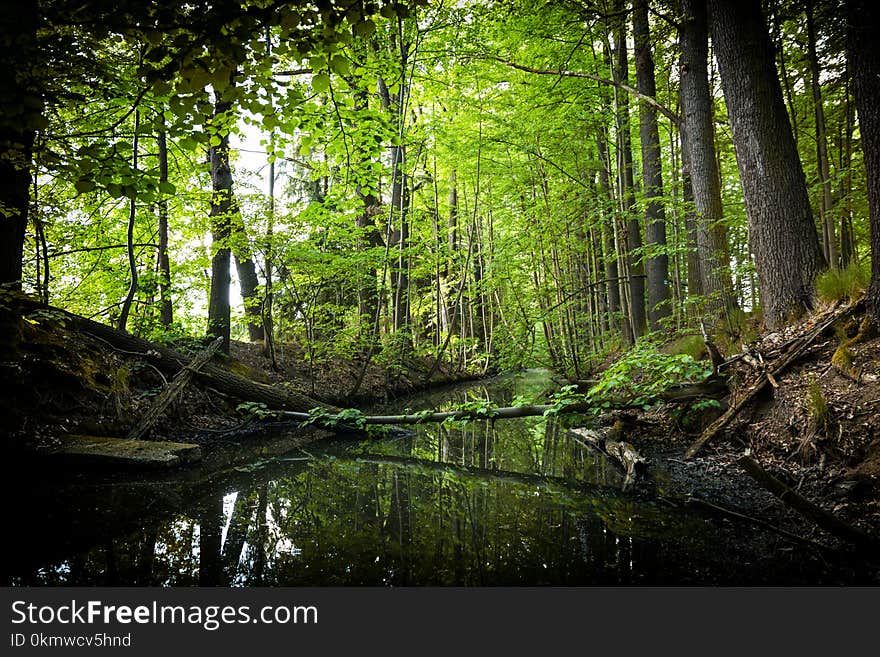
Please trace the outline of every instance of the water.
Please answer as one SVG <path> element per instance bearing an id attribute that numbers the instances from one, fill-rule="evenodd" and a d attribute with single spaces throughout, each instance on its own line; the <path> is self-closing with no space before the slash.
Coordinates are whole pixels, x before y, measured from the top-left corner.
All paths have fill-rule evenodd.
<path id="1" fill-rule="evenodd" d="M 224 448 L 240 460 L 236 466 L 130 480 L 85 474 L 50 483 L 28 473 L 15 486 L 4 567 L 5 585 L 297 586 L 302 585 L 514 585 L 815 583 L 815 559 L 783 551 L 732 554 L 726 542 L 731 531 L 667 503 L 620 492 L 621 474 L 601 456 L 570 439 L 554 418 L 525 418 L 457 427 L 434 425 L 419 427 L 413 435 L 389 439 L 321 441 L 277 456 L 258 438 Z M 404 405 L 416 410 L 487 397 L 504 406 L 517 394 L 534 400 L 553 387 L 546 371 L 531 372 L 409 400 Z"/>

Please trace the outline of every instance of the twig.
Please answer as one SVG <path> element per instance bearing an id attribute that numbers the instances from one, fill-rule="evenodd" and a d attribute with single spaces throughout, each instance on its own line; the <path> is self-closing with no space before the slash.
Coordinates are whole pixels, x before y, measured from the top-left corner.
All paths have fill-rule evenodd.
<path id="1" fill-rule="evenodd" d="M 695 496 L 688 496 L 686 502 L 689 504 L 696 504 L 721 513 L 728 516 L 749 522 L 769 530 L 794 541 L 800 542 L 817 548 L 822 550 L 833 551 L 830 547 L 808 538 L 801 536 L 780 528 L 768 522 L 716 504 Z"/>

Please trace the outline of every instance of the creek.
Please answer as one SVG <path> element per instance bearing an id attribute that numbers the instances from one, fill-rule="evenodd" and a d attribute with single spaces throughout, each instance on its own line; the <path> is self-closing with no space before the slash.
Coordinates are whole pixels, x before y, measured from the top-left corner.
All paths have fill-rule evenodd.
<path id="1" fill-rule="evenodd" d="M 768 535 L 743 547 L 731 544 L 731 537 L 756 529 L 709 519 L 690 508 L 654 496 L 621 492 L 622 475 L 605 457 L 571 439 L 558 418 L 536 417 L 465 425 L 417 425 L 412 432 L 383 439 L 345 438 L 318 441 L 277 455 L 261 448 L 259 437 L 240 442 L 228 441 L 225 449 L 245 454 L 234 467 L 213 471 L 190 470 L 161 476 L 102 476 L 87 472 L 47 475 L 7 473 L 13 485 L 6 503 L 11 512 L 3 574 L 4 585 L 277 586 L 342 585 L 541 585 L 822 583 L 822 561 Z M 430 408 L 447 409 L 453 404 L 482 399 L 508 406 L 517 396 L 536 400 L 555 388 L 548 371 L 530 371 L 414 397 L 377 411 Z"/>

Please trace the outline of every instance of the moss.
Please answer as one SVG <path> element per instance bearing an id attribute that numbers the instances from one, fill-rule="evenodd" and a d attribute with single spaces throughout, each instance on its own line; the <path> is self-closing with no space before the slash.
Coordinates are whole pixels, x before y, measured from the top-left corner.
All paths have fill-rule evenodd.
<path id="1" fill-rule="evenodd" d="M 259 371 L 240 361 L 229 359 L 224 364 L 229 371 L 240 376 L 245 377 L 258 382 L 266 383 L 270 382 L 268 378 L 264 373 Z"/>
<path id="2" fill-rule="evenodd" d="M 853 366 L 853 353 L 847 343 L 843 343 L 837 348 L 832 356 L 831 363 L 838 371 L 847 376 L 852 377 L 856 376 Z"/>
<path id="3" fill-rule="evenodd" d="M 826 400 L 821 387 L 815 377 L 811 377 L 807 387 L 806 406 L 807 411 L 816 428 L 825 431 L 831 423 L 831 415 L 828 404 Z"/>
<path id="4" fill-rule="evenodd" d="M 687 355 L 696 360 L 700 360 L 706 358 L 707 354 L 704 341 L 700 335 L 685 335 L 674 340 L 668 344 L 663 349 L 664 352 L 672 355 Z"/>

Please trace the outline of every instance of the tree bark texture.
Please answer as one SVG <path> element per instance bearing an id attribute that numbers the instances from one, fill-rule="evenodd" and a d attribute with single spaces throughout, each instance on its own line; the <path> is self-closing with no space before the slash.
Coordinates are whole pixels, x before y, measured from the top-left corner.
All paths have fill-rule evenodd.
<path id="1" fill-rule="evenodd" d="M 630 319 L 631 328 L 634 340 L 644 335 L 647 327 L 647 319 L 645 309 L 645 271 L 641 253 L 642 249 L 641 223 L 634 210 L 634 184 L 629 111 L 629 100 L 627 94 L 615 89 L 617 103 L 618 162 L 618 174 L 622 211 L 626 219 L 626 231 L 625 238 L 628 269 L 628 283 Z M 628 60 L 626 34 L 626 23 L 623 17 L 624 4 L 619 1 L 615 6 L 622 16 L 617 22 L 615 37 L 615 47 L 616 57 L 613 69 L 614 81 L 618 83 L 625 83 L 628 79 Z"/>
<path id="2" fill-rule="evenodd" d="M 847 43 L 853 81 L 866 174 L 870 221 L 870 237 L 872 268 L 871 279 L 867 296 L 867 311 L 876 324 L 880 325 L 880 101 L 880 43 L 877 38 L 880 33 L 880 9 L 874 0 L 846 0 L 848 30 Z"/>
<path id="3" fill-rule="evenodd" d="M 689 175 L 689 179 L 697 214 L 694 230 L 700 294 L 708 298 L 707 311 L 722 309 L 732 310 L 735 304 L 729 266 L 727 232 L 723 222 L 723 209 L 719 173 L 714 144 L 713 113 L 707 66 L 708 56 L 708 30 L 705 0 L 682 0 L 682 18 L 680 28 L 680 75 L 682 114 L 682 144 Z"/>
<path id="4" fill-rule="evenodd" d="M 773 59 L 773 52 L 759 0 L 745 0 L 733 3 L 722 0 L 708 0 L 710 26 L 730 121 L 749 222 L 749 239 L 754 256 L 763 308 L 763 321 L 767 327 L 776 327 L 801 315 L 813 306 L 813 281 L 825 265 L 814 223 L 803 171 L 792 133 Z"/>
<path id="5" fill-rule="evenodd" d="M 232 216 L 236 209 L 232 191 L 232 178 L 229 160 L 229 149 L 228 128 L 224 125 L 232 105 L 217 94 L 213 119 L 216 133 L 220 138 L 220 143 L 210 148 L 209 153 L 212 183 L 212 194 L 210 214 L 213 250 L 208 313 L 208 336 L 223 337 L 222 351 L 228 354 L 230 346 L 230 286 L 231 252 L 229 244 L 231 234 Z"/>
<path id="6" fill-rule="evenodd" d="M 160 321 L 163 326 L 168 327 L 173 323 L 173 306 L 170 292 L 171 286 L 171 280 L 170 261 L 168 249 L 168 201 L 163 195 L 158 202 L 158 255 L 160 310 Z M 157 137 L 158 159 L 160 182 L 168 183 L 168 170 L 167 139 L 165 129 L 159 131 Z"/>
<path id="7" fill-rule="evenodd" d="M 32 160 L 36 126 L 42 115 L 43 101 L 36 77 L 39 70 L 37 47 L 38 10 L 36 2 L 15 3 L 3 1 L 0 5 L 0 59 L 4 63 L 0 70 L 0 211 L 0 285 L 8 284 L 15 290 L 21 290 L 23 248 L 28 217 Z"/>
<path id="8" fill-rule="evenodd" d="M 672 314 L 670 295 L 669 260 L 667 252 L 666 221 L 663 199 L 662 167 L 657 114 L 657 109 L 643 102 L 639 107 L 643 189 L 645 198 L 645 241 L 650 252 L 646 260 L 648 318 L 650 329 L 654 331 L 663 329 L 661 321 Z M 651 49 L 647 0 L 633 0 L 633 26 L 637 83 L 638 91 L 646 96 L 656 97 L 655 67 Z"/>

